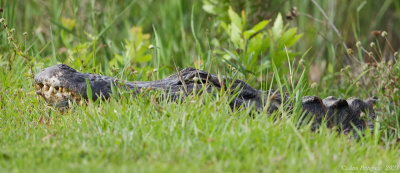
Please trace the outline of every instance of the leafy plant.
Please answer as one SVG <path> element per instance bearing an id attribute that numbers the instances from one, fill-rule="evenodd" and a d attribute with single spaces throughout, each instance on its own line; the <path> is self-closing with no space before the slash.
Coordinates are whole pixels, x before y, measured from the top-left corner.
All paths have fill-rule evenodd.
<path id="1" fill-rule="evenodd" d="M 65 46 L 70 47 L 73 40 L 73 36 L 70 32 L 74 29 L 76 22 L 76 20 L 74 19 L 66 18 L 62 18 L 61 21 L 62 26 L 64 29 L 65 30 L 61 30 L 60 34 L 61 38 L 61 40 Z"/>
<path id="2" fill-rule="evenodd" d="M 285 72 L 289 69 L 282 65 L 297 54 L 288 49 L 297 43 L 302 34 L 297 34 L 297 27 L 291 28 L 284 25 L 282 17 L 279 13 L 271 28 L 266 29 L 268 24 L 270 23 L 270 20 L 263 20 L 248 29 L 246 15 L 245 11 L 242 11 L 240 17 L 230 6 L 227 12 L 229 19 L 229 24 L 223 21 L 219 21 L 221 26 L 229 37 L 229 42 L 232 45 L 227 49 L 222 46 L 219 48 L 223 50 L 217 50 L 218 54 L 222 55 L 223 59 L 243 72 L 249 72 L 254 74 L 261 75 L 261 71 L 271 67 L 272 60 L 279 69 L 280 67 L 280 74 Z M 216 38 L 213 42 L 217 45 L 222 45 Z M 210 10 L 212 8 L 205 6 Z"/>
<path id="3" fill-rule="evenodd" d="M 149 52 L 150 40 L 150 34 L 146 34 L 142 32 L 142 27 L 138 26 L 133 26 L 130 30 L 129 34 L 129 38 L 124 40 L 124 49 L 122 53 L 123 54 L 115 54 L 115 58 L 114 58 L 110 61 L 110 65 L 112 66 L 123 67 L 126 65 L 138 66 L 138 63 L 142 63 L 147 62 L 152 60 L 152 56 Z"/>

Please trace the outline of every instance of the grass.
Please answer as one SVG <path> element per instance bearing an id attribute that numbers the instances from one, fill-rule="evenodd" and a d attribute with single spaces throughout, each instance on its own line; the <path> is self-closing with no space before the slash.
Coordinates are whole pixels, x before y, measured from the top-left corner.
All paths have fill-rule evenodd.
<path id="1" fill-rule="evenodd" d="M 258 20 L 255 16 L 266 16 L 273 19 L 278 12 L 285 14 L 290 7 L 297 6 L 299 12 L 310 15 L 299 15 L 295 22 L 284 21 L 291 26 L 297 26 L 304 35 L 294 49 L 304 55 L 301 64 L 298 56 L 290 64 L 289 75 L 277 76 L 278 68 L 289 68 L 285 65 L 264 71 L 260 81 L 248 74 L 236 74 L 213 50 L 229 47 L 229 43 L 217 47 L 212 40 L 229 41 L 217 29 L 218 18 L 202 11 L 202 1 L 179 1 L 175 0 L 157 1 L 48 1 L 44 2 L 0 0 L 1 14 L 10 29 L 15 28 L 14 37 L 22 53 L 28 57 L 34 72 L 57 63 L 65 63 L 84 72 L 100 73 L 128 80 L 154 80 L 153 69 L 157 69 L 157 79 L 175 72 L 175 67 L 195 66 L 202 69 L 246 80 L 254 86 L 262 86 L 263 91 L 271 87 L 289 93 L 296 103 L 304 95 L 335 96 L 345 98 L 355 95 L 363 99 L 376 94 L 380 101 L 375 109 L 379 119 L 373 133 L 367 131 L 358 141 L 324 126 L 317 132 L 312 132 L 307 125 L 297 127 L 299 111 L 289 112 L 283 111 L 268 115 L 262 112 L 249 117 L 251 110 L 246 109 L 231 111 L 227 102 L 230 98 L 222 93 L 216 96 L 206 95 L 191 98 L 181 104 L 171 104 L 161 100 L 159 108 L 152 101 L 152 97 L 138 97 L 126 96 L 108 101 L 98 101 L 75 107 L 64 113 L 47 106 L 35 93 L 28 66 L 24 59 L 8 41 L 7 31 L 0 31 L 0 172 L 276 172 L 343 172 L 379 169 L 383 171 L 398 171 L 400 153 L 398 144 L 400 125 L 399 93 L 400 63 L 389 49 L 384 39 L 371 36 L 370 31 L 374 29 L 388 30 L 393 48 L 398 47 L 399 31 L 387 26 L 399 16 L 399 2 L 386 0 L 381 6 L 378 2 L 352 1 L 317 1 L 339 29 L 345 41 L 356 53 L 350 57 L 337 44 L 339 40 L 327 23 L 320 11 L 308 2 L 287 1 L 283 4 L 273 1 L 270 9 L 249 15 L 249 22 Z M 143 57 L 150 53 L 152 60 L 140 62 L 138 56 L 133 57 L 131 53 L 141 49 L 128 49 L 139 38 L 131 32 L 132 26 L 143 27 L 143 34 L 150 34 L 150 39 L 142 38 L 140 44 L 156 48 L 144 50 Z M 250 2 L 230 3 L 236 9 L 243 7 L 247 12 L 255 9 Z M 373 51 L 374 60 L 354 44 L 358 39 L 367 51 Z M 307 74 L 322 73 L 317 81 L 307 80 Z M 381 53 L 377 54 L 368 45 L 373 40 Z M 26 47 L 23 32 L 27 32 Z M 384 60 L 380 61 L 378 56 L 383 56 Z M 321 69 L 314 69 L 325 63 Z M 367 63 L 371 64 L 361 70 Z"/>
<path id="2" fill-rule="evenodd" d="M 113 99 L 109 102 L 97 102 L 82 106 L 75 106 L 66 113 L 62 114 L 52 108 L 44 106 L 44 101 L 31 92 L 25 92 L 18 88 L 26 88 L 32 91 L 30 83 L 23 83 L 23 77 L 15 80 L 19 85 L 1 90 L 3 94 L 1 99 L 0 172 L 54 172 L 74 172 L 78 171 L 103 172 L 130 172 L 134 171 L 169 172 L 211 172 L 216 171 L 227 172 L 261 172 L 279 170 L 283 172 L 304 171 L 344 171 L 350 167 L 371 166 L 382 167 L 398 164 L 398 146 L 378 144 L 374 142 L 374 137 L 367 135 L 359 141 L 349 140 L 349 136 L 338 134 L 324 126 L 318 133 L 313 133 L 307 126 L 296 129 L 296 123 L 287 111 L 280 115 L 284 117 L 280 120 L 265 114 L 256 115 L 255 118 L 248 118 L 249 110 L 231 112 L 225 97 L 215 98 L 206 95 L 181 104 L 169 104 L 161 101 L 162 111 L 155 111 L 156 107 L 148 97 Z"/>

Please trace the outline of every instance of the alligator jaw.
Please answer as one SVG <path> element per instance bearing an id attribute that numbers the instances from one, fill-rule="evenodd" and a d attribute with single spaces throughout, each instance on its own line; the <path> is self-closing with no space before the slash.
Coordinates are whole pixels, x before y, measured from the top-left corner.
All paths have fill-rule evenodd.
<path id="1" fill-rule="evenodd" d="M 78 103 L 82 103 L 81 97 L 76 93 L 75 92 L 63 87 L 56 86 L 49 84 L 37 83 L 39 84 L 35 84 L 36 88 L 36 94 L 42 96 L 49 105 L 53 105 L 57 107 L 68 107 L 71 105 L 71 101 L 75 101 Z"/>
<path id="2" fill-rule="evenodd" d="M 79 90 L 76 90 L 80 87 L 73 87 L 68 80 L 67 76 L 70 76 L 77 72 L 73 69 L 65 65 L 59 64 L 60 65 L 53 66 L 42 70 L 36 75 L 34 79 L 36 91 L 37 94 L 43 97 L 48 104 L 53 106 L 62 108 L 63 107 L 68 107 L 71 105 L 72 101 L 76 101 L 77 103 L 81 103 L 82 101 Z"/>

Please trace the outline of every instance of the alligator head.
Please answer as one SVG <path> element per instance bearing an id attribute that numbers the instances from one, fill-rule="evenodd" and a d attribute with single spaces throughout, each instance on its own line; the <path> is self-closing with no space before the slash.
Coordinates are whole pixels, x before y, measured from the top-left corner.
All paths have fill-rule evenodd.
<path id="1" fill-rule="evenodd" d="M 65 107 L 70 105 L 72 100 L 78 103 L 82 103 L 82 98 L 87 99 L 87 80 L 91 87 L 93 100 L 100 96 L 109 97 L 109 93 L 111 93 L 111 82 L 114 78 L 86 73 L 80 73 L 68 66 L 63 64 L 59 64 L 54 66 L 46 68 L 37 73 L 34 79 L 37 94 L 43 97 L 48 104 L 58 107 Z"/>

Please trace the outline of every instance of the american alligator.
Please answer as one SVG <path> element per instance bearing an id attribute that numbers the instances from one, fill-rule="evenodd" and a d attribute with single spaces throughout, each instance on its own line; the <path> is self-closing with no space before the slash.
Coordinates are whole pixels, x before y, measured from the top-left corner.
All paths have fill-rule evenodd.
<path id="1" fill-rule="evenodd" d="M 100 75 L 88 73 L 81 73 L 66 65 L 59 64 L 54 66 L 46 68 L 37 73 L 34 80 L 37 89 L 36 93 L 44 98 L 46 102 L 57 107 L 70 107 L 72 102 L 81 102 L 88 99 L 87 86 L 90 85 L 93 100 L 100 98 L 107 99 L 111 96 L 114 86 L 121 85 L 124 89 L 128 89 L 135 95 L 152 89 L 162 90 L 166 98 L 173 100 L 184 97 L 196 92 L 200 93 L 203 92 L 214 93 L 221 90 L 225 90 L 231 92 L 232 100 L 229 104 L 232 109 L 240 107 L 253 107 L 258 111 L 266 110 L 266 112 L 271 113 L 278 110 L 285 104 L 288 108 L 293 107 L 288 102 L 289 98 L 279 92 L 273 90 L 265 91 L 256 90 L 243 81 L 230 79 L 225 77 L 220 78 L 216 75 L 200 70 L 193 68 L 186 68 L 179 72 L 163 79 L 154 81 L 149 81 L 145 82 L 141 81 L 130 82 L 126 81 L 121 82 L 116 78 Z M 313 126 L 318 127 L 321 122 L 327 122 L 327 126 L 337 126 L 339 130 L 348 131 L 355 128 L 359 129 L 372 128 L 375 117 L 373 107 L 377 99 L 375 96 L 364 100 L 352 97 L 346 100 L 342 99 L 337 99 L 332 96 L 322 99 L 316 96 L 305 96 L 302 100 L 303 117 L 312 117 L 313 121 Z"/>

